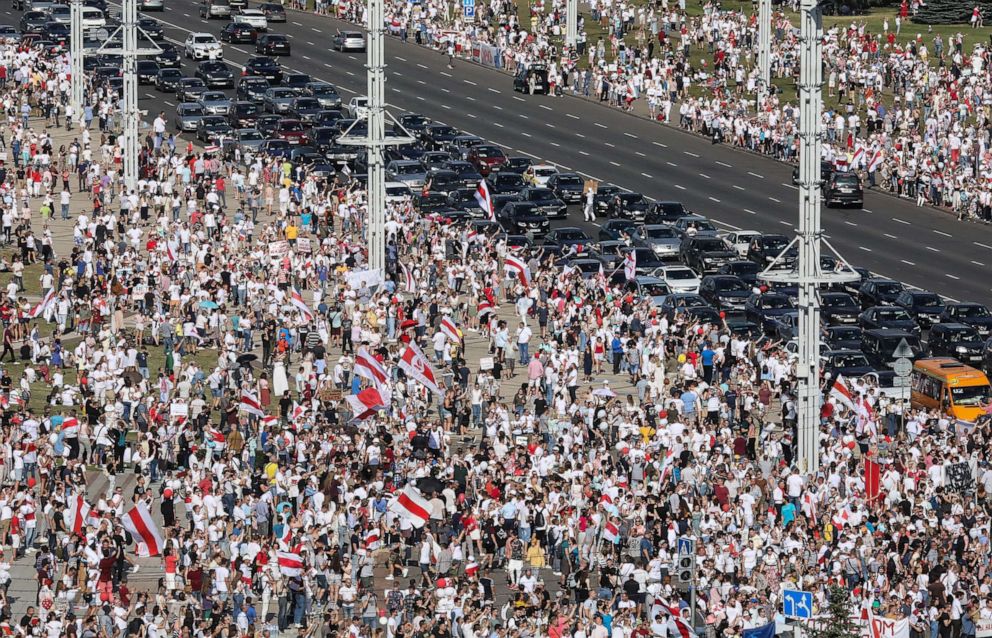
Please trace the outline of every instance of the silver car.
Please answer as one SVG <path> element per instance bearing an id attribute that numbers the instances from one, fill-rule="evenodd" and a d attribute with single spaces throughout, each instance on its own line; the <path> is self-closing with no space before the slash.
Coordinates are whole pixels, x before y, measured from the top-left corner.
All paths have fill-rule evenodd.
<path id="1" fill-rule="evenodd" d="M 180 131 L 195 131 L 200 121 L 206 114 L 202 105 L 197 102 L 186 102 L 178 104 L 176 109 L 175 124 L 176 129 Z"/>
<path id="2" fill-rule="evenodd" d="M 206 91 L 201 96 L 197 102 L 202 106 L 206 114 L 213 115 L 228 115 L 231 107 L 231 101 L 223 91 Z"/>
<path id="3" fill-rule="evenodd" d="M 287 87 L 273 87 L 266 90 L 263 99 L 264 110 L 271 113 L 284 113 L 290 110 L 294 100 L 297 96 L 296 92 L 292 89 Z"/>
<path id="4" fill-rule="evenodd" d="M 423 188 L 427 176 L 422 164 L 418 161 L 406 160 L 393 160 L 388 163 L 386 167 L 386 176 L 387 180 L 398 182 L 402 182 L 412 189 Z"/>
<path id="5" fill-rule="evenodd" d="M 364 51 L 366 46 L 365 41 L 364 34 L 357 31 L 338 31 L 333 38 L 332 43 L 334 49 L 341 51 Z"/>
<path id="6" fill-rule="evenodd" d="M 259 152 L 266 139 L 262 133 L 256 129 L 252 128 L 235 129 L 231 138 L 225 138 L 223 144 L 225 153 L 233 153 L 235 149 L 240 150 L 242 160 L 246 163 L 250 162 L 250 158 Z"/>
<path id="7" fill-rule="evenodd" d="M 662 224 L 653 224 L 634 228 L 631 234 L 633 246 L 651 249 L 655 256 L 661 259 L 678 259 L 681 240 L 670 226 Z"/>
<path id="8" fill-rule="evenodd" d="M 342 107 L 342 99 L 334 86 L 329 83 L 323 82 L 310 82 L 306 88 L 306 94 L 317 99 L 322 107 L 328 109 L 336 109 Z"/>

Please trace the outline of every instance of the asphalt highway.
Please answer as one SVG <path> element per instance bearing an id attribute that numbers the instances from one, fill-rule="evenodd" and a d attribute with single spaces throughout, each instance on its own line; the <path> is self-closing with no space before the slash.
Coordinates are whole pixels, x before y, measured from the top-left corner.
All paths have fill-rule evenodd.
<path id="1" fill-rule="evenodd" d="M 456 59 L 454 69 L 447 68 L 447 56 L 391 37 L 386 42 L 387 90 L 392 113 L 418 112 L 503 146 L 509 154 L 522 154 L 661 200 L 677 200 L 723 227 L 792 234 L 797 222 L 798 191 L 791 183 L 792 166 L 723 145 L 715 145 L 697 136 L 579 98 L 526 96 L 513 92 L 509 75 Z M 866 191 L 865 209 L 823 209 L 824 235 L 848 262 L 917 287 L 937 292 L 952 300 L 992 303 L 992 284 L 987 275 L 992 259 L 992 227 L 956 221 L 952 216 L 884 195 Z M 350 23 L 298 11 L 288 11 L 289 23 L 270 25 L 270 30 L 291 36 L 292 56 L 279 59 L 284 67 L 336 84 L 345 102 L 352 96 L 366 94 L 365 53 L 340 53 L 329 48 L 335 29 L 354 28 Z M 162 22 L 169 40 L 181 44 L 190 32 L 203 31 L 218 34 L 225 21 L 205 21 L 198 17 L 198 4 L 190 0 L 167 0 L 165 12 L 147 14 Z M 165 109 L 170 118 L 174 112 L 174 95 L 156 93 L 153 87 L 139 87 L 143 109 Z M 237 67 L 253 54 L 252 45 L 224 45 L 226 61 Z M 588 227 L 574 207 L 568 221 L 555 224 Z M 190 75 L 195 67 L 184 60 L 184 68 Z M 16 24 L 17 12 L 6 11 Z"/>

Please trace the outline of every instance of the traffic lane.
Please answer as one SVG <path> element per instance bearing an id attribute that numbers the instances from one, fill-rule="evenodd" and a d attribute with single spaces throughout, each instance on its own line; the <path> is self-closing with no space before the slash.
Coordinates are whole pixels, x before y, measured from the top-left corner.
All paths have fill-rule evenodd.
<path id="1" fill-rule="evenodd" d="M 705 210 L 708 208 L 712 209 L 721 202 L 720 198 L 710 195 L 705 196 L 707 201 L 702 201 L 696 193 L 705 192 L 713 192 L 713 184 L 700 183 L 695 180 L 691 180 L 694 182 L 689 201 L 690 205 L 695 204 L 696 210 Z M 394 93 L 392 102 L 406 102 L 406 104 L 400 104 L 401 108 L 413 110 L 420 110 L 420 104 L 415 104 L 403 99 L 403 96 L 417 94 L 421 89 L 418 87 L 409 85 L 403 88 L 392 87 Z M 316 76 L 325 71 L 317 66 L 310 56 L 305 54 L 299 55 L 300 59 L 294 70 L 306 72 Z M 526 137 L 533 139 L 535 144 L 544 145 L 560 146 L 560 143 L 554 142 L 554 139 L 560 139 L 555 136 L 553 132 L 542 131 L 544 129 L 533 129 L 541 131 L 537 134 L 527 134 Z M 459 117 L 461 112 L 454 112 L 449 114 L 448 121 L 452 124 L 458 126 L 467 130 L 471 130 L 472 122 L 460 122 L 454 121 Z M 610 169 L 621 168 L 615 160 L 603 160 L 608 162 L 610 166 L 604 164 L 600 166 L 602 173 L 609 174 L 616 172 Z M 861 233 L 862 237 L 872 234 L 883 236 L 885 240 L 883 243 L 889 244 L 889 249 L 895 248 L 891 244 L 894 240 L 896 236 L 890 233 L 872 233 Z M 888 263 L 883 259 L 871 258 L 866 261 L 875 263 L 866 263 L 866 265 L 872 266 L 876 263 L 881 265 L 876 267 L 887 267 L 891 271 L 893 263 Z M 394 81 L 402 83 L 405 78 L 409 81 L 410 76 L 398 71 L 393 71 Z M 843 251 L 854 248 L 854 246 L 848 246 L 846 240 L 837 242 L 839 248 Z M 246 56 L 251 53 L 235 46 L 230 46 L 229 49 L 236 51 Z M 783 225 L 791 226 L 791 222 L 781 219 L 777 219 L 777 214 L 771 217 Z M 700 159 L 703 155 L 684 151 L 689 158 Z M 191 24 L 185 28 L 180 25 L 179 29 L 180 33 L 197 28 Z M 900 259 L 900 264 L 908 266 L 915 266 L 915 263 L 904 259 Z M 653 192 L 649 189 L 654 185 L 648 185 L 639 189 L 649 195 Z M 857 246 L 858 249 L 865 252 L 875 252 L 875 250 L 864 246 Z M 722 222 L 729 227 L 733 227 L 737 225 L 720 219 L 713 215 L 712 216 Z M 755 207 L 763 211 L 767 211 L 772 207 L 761 206 L 757 206 L 757 202 L 754 202 Z M 678 167 L 673 166 L 674 162 L 666 160 L 666 164 L 669 168 L 669 171 Z M 510 148 L 514 148 L 511 144 L 501 140 L 497 139 L 495 141 L 504 145 Z M 414 95 L 419 102 L 426 102 L 426 98 L 421 95 Z M 598 170 L 592 165 L 599 163 L 594 159 L 590 161 L 590 170 Z M 924 275 L 928 281 L 932 282 L 933 271 Z M 345 76 L 355 76 L 355 82 L 359 81 L 356 74 L 345 71 Z M 761 215 L 753 208 L 745 210 L 757 216 Z M 350 82 L 344 78 L 340 78 L 336 83 L 341 84 Z M 642 171 L 638 177 L 653 177 L 649 174 Z M 675 199 L 686 199 L 685 195 L 680 198 L 676 193 L 670 196 Z M 333 69 L 334 65 L 323 63 L 323 67 Z M 576 163 L 584 161 L 581 157 L 573 157 Z M 710 180 L 709 176 L 700 174 L 699 178 Z M 739 193 L 731 195 L 736 195 L 738 203 L 743 195 Z M 690 136 L 685 136 L 691 141 L 699 141 L 698 139 Z M 629 179 L 624 180 L 619 180 L 627 183 L 620 184 L 628 187 Z M 422 86 L 427 83 L 422 80 L 415 81 Z M 523 122 L 519 128 L 527 128 L 527 123 Z M 451 74 L 441 70 L 445 77 L 451 76 Z M 855 261 L 857 258 L 846 255 L 849 260 Z M 783 183 L 782 186 L 788 188 L 792 188 L 791 185 Z M 740 211 L 735 208 L 729 212 L 739 213 Z M 777 203 L 783 201 L 778 198 L 772 198 Z M 524 101 L 517 96 L 513 96 L 515 100 Z M 825 223 L 829 231 L 829 218 Z M 977 265 L 977 262 L 969 261 L 968 264 Z M 691 199 L 694 195 L 697 198 L 695 202 Z M 579 154 L 586 155 L 589 153 L 583 153 L 580 149 Z M 961 259 L 961 266 L 967 266 Z M 471 119 L 471 114 L 468 114 L 464 116 Z M 635 118 L 629 118 L 633 121 L 640 121 Z M 843 222 L 853 226 L 854 224 L 850 222 Z M 619 181 L 615 179 L 611 181 L 619 183 Z M 527 131 L 517 131 L 522 134 Z M 415 50 L 423 51 L 419 47 Z M 199 20 L 201 24 L 205 21 Z M 663 197 L 669 196 L 665 193 Z M 312 68 L 305 68 L 309 65 Z M 564 161 L 559 163 L 564 165 Z M 601 157 L 597 154 L 596 158 Z M 688 188 L 684 187 L 687 192 Z M 789 174 L 791 179 L 791 172 Z M 939 249 L 934 251 L 938 252 Z"/>

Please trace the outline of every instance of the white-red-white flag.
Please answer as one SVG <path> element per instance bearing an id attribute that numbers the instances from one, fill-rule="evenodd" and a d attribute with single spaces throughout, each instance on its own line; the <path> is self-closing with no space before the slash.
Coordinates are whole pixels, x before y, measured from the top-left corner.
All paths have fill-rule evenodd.
<path id="1" fill-rule="evenodd" d="M 147 556 L 156 556 L 160 555 L 164 546 L 164 541 L 145 503 L 139 502 L 124 515 L 122 522 L 124 526 L 136 540 L 142 540 L 144 547 L 144 552 L 139 548 L 139 555 L 147 552 Z"/>
<path id="2" fill-rule="evenodd" d="M 523 260 L 513 255 L 507 255 L 505 258 L 504 266 L 507 271 L 515 273 L 518 278 L 525 287 L 530 285 L 530 273 L 529 268 Z"/>
<path id="3" fill-rule="evenodd" d="M 213 447 L 218 450 L 223 450 L 226 445 L 226 437 L 222 432 L 213 428 L 208 428 L 206 431 L 206 440 L 207 444 L 212 444 Z"/>
<path id="4" fill-rule="evenodd" d="M 36 319 L 42 317 L 48 309 L 54 302 L 56 294 L 54 288 L 51 288 L 48 292 L 38 304 L 31 309 L 29 316 L 32 319 Z"/>
<path id="5" fill-rule="evenodd" d="M 244 411 L 250 414 L 261 417 L 265 414 L 257 397 L 253 392 L 244 389 L 241 394 L 240 404 L 240 408 Z"/>
<path id="6" fill-rule="evenodd" d="M 446 335 L 453 343 L 461 343 L 462 334 L 458 327 L 450 317 L 444 316 L 441 320 L 439 325 L 440 331 Z"/>
<path id="7" fill-rule="evenodd" d="M 856 410 L 855 402 L 855 398 L 850 388 L 847 384 L 842 375 L 838 375 L 830 391 L 830 396 L 834 398 L 850 410 Z"/>
<path id="8" fill-rule="evenodd" d="M 495 212 L 490 192 L 486 182 L 484 179 L 479 181 L 475 194 L 475 198 L 490 221 L 495 219 Z"/>
<path id="9" fill-rule="evenodd" d="M 477 305 L 477 313 L 479 317 L 480 321 L 484 321 L 487 316 L 492 313 L 495 312 L 495 308 L 492 303 L 487 300 L 486 298 L 482 298 Z"/>
<path id="10" fill-rule="evenodd" d="M 374 388 L 370 387 L 363 390 L 357 394 L 353 395 L 349 395 L 345 397 L 348 404 L 352 411 L 354 421 L 362 421 L 372 416 L 377 412 L 386 409 L 389 403 L 388 395 L 384 396 L 386 392 L 385 388 Z"/>
<path id="11" fill-rule="evenodd" d="M 82 494 L 76 494 L 69 498 L 69 505 L 63 514 L 65 523 L 69 531 L 74 534 L 81 534 L 85 526 L 90 515 L 91 508 L 85 500 Z"/>
<path id="12" fill-rule="evenodd" d="M 444 395 L 444 391 L 439 385 L 427 358 L 417 346 L 411 343 L 402 354 L 398 363 L 399 368 L 433 392 Z"/>
<path id="13" fill-rule="evenodd" d="M 411 485 L 406 485 L 388 505 L 389 510 L 406 519 L 416 528 L 421 528 L 427 523 L 430 517 L 431 509 L 430 503 L 424 498 L 416 488 Z"/>
<path id="14" fill-rule="evenodd" d="M 376 550 L 379 546 L 380 536 L 377 528 L 372 528 L 365 533 L 363 540 L 366 549 L 371 550 Z"/>
<path id="15" fill-rule="evenodd" d="M 611 521 L 609 521 L 604 525 L 603 535 L 603 539 L 611 543 L 616 543 L 619 538 L 619 527 Z"/>
<path id="16" fill-rule="evenodd" d="M 61 428 L 66 438 L 73 438 L 77 437 L 81 429 L 81 425 L 77 417 L 64 417 Z"/>
<path id="17" fill-rule="evenodd" d="M 293 306 L 297 308 L 303 318 L 307 322 L 312 322 L 315 316 L 311 309 L 306 304 L 300 291 L 294 286 L 291 293 L 291 302 Z"/>
<path id="18" fill-rule="evenodd" d="M 301 575 L 305 567 L 304 561 L 298 552 L 284 551 L 277 551 L 277 561 L 281 573 L 287 576 L 297 576 Z"/>
<path id="19" fill-rule="evenodd" d="M 388 381 L 388 373 L 384 367 L 365 347 L 361 347 L 358 351 L 356 355 L 353 369 L 355 374 L 371 381 L 373 385 L 377 387 L 384 384 Z"/>
<path id="20" fill-rule="evenodd" d="M 868 173 L 876 172 L 880 166 L 884 158 L 884 152 L 880 149 L 876 149 L 872 154 L 868 163 Z"/>
<path id="21" fill-rule="evenodd" d="M 415 293 L 417 288 L 412 268 L 410 267 L 401 260 L 399 262 L 404 278 L 406 290 L 409 293 Z"/>
<path id="22" fill-rule="evenodd" d="M 630 250 L 625 256 L 624 261 L 624 271 L 626 280 L 629 281 L 636 279 L 636 269 L 637 267 L 636 254 L 634 250 Z"/>

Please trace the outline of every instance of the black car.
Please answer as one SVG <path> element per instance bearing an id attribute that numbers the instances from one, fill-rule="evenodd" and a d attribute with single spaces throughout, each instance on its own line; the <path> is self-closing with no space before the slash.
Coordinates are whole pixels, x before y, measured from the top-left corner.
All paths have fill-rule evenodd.
<path id="1" fill-rule="evenodd" d="M 849 378 L 858 378 L 878 372 L 863 353 L 857 350 L 830 350 L 823 354 L 823 370 L 826 377 L 832 379 L 842 376 Z"/>
<path id="2" fill-rule="evenodd" d="M 291 55 L 291 47 L 289 38 L 285 34 L 266 33 L 259 36 L 256 41 L 255 50 L 256 54 L 271 55 L 287 56 Z"/>
<path id="3" fill-rule="evenodd" d="M 156 89 L 161 92 L 175 93 L 178 88 L 180 81 L 185 77 L 180 69 L 173 68 L 164 68 L 159 71 L 154 81 Z"/>
<path id="4" fill-rule="evenodd" d="M 980 365 L 983 360 L 984 341 L 976 329 L 972 326 L 960 323 L 940 323 L 934 325 L 930 330 L 927 341 L 928 357 L 951 357 L 965 363 Z"/>
<path id="5" fill-rule="evenodd" d="M 855 324 L 862 309 L 849 294 L 842 292 L 822 292 L 820 296 L 821 314 L 823 322 L 829 325 L 836 325 Z"/>
<path id="6" fill-rule="evenodd" d="M 223 27 L 219 35 L 221 42 L 236 43 L 255 43 L 259 34 L 256 28 L 244 22 L 230 22 Z"/>
<path id="7" fill-rule="evenodd" d="M 314 124 L 316 118 L 322 109 L 318 101 L 314 98 L 302 96 L 294 99 L 290 109 L 293 116 L 309 126 Z"/>
<path id="8" fill-rule="evenodd" d="M 482 175 L 477 170 L 471 163 L 464 161 L 450 161 L 443 166 L 445 170 L 455 173 L 463 186 L 475 188 L 482 179 Z"/>
<path id="9" fill-rule="evenodd" d="M 521 174 L 517 173 L 503 171 L 499 171 L 490 174 L 486 179 L 491 194 L 501 194 L 510 193 L 514 194 L 518 193 L 528 186 L 524 182 Z M 425 164 L 425 168 L 430 171 L 429 166 Z"/>
<path id="10" fill-rule="evenodd" d="M 223 116 L 208 115 L 202 118 L 197 125 L 196 138 L 205 143 L 210 143 L 218 141 L 222 137 L 233 137 L 233 130 L 226 120 Z"/>
<path id="11" fill-rule="evenodd" d="M 198 66 L 194 75 L 204 81 L 209 88 L 226 88 L 234 86 L 234 75 L 226 63 L 219 61 L 203 61 Z"/>
<path id="12" fill-rule="evenodd" d="M 578 203 L 582 202 L 585 182 L 577 173 L 559 173 L 549 178 L 546 184 L 547 188 L 551 189 L 557 197 L 568 204 Z"/>
<path id="13" fill-rule="evenodd" d="M 263 11 L 268 22 L 287 22 L 286 12 L 283 6 L 278 3 L 261 3 L 258 8 Z"/>
<path id="14" fill-rule="evenodd" d="M 459 135 L 460 131 L 448 125 L 434 123 L 426 126 L 420 134 L 420 139 L 428 150 L 440 150 L 453 139 Z"/>
<path id="15" fill-rule="evenodd" d="M 752 239 L 748 247 L 747 258 L 764 268 L 772 264 L 786 248 L 790 241 L 786 236 L 779 234 L 765 234 Z M 798 258 L 798 250 L 793 245 L 777 264 L 780 268 L 791 268 Z"/>
<path id="16" fill-rule="evenodd" d="M 823 343 L 829 348 L 834 350 L 843 349 L 857 349 L 861 348 L 863 331 L 859 326 L 853 325 L 844 325 L 842 326 L 830 326 L 823 329 L 822 336 Z"/>
<path id="17" fill-rule="evenodd" d="M 758 265 L 752 262 L 743 260 L 734 260 L 724 264 L 717 270 L 717 274 L 735 275 L 739 277 L 748 284 L 753 286 L 757 284 L 760 269 Z"/>
<path id="18" fill-rule="evenodd" d="M 935 323 L 939 321 L 945 307 L 943 300 L 936 294 L 928 291 L 904 289 L 894 300 L 894 304 L 904 308 L 910 315 L 914 317 L 921 328 L 928 329 Z"/>
<path id="19" fill-rule="evenodd" d="M 661 312 L 671 321 L 679 314 L 688 312 L 693 309 L 705 309 L 714 310 L 709 304 L 701 295 L 694 293 L 674 293 L 667 296 L 660 307 Z"/>
<path id="20" fill-rule="evenodd" d="M 399 116 L 396 123 L 393 128 L 398 134 L 409 134 L 417 137 L 427 126 L 431 124 L 432 120 L 426 116 L 414 113 L 406 113 Z"/>
<path id="21" fill-rule="evenodd" d="M 259 102 L 263 101 L 266 90 L 270 87 L 270 83 L 265 77 L 257 76 L 240 77 L 237 83 L 236 96 L 237 100 L 245 100 Z"/>
<path id="22" fill-rule="evenodd" d="M 620 187 L 607 184 L 600 184 L 597 188 L 594 194 L 594 208 L 596 213 L 605 215 L 608 211 L 613 201 L 614 197 L 624 192 Z"/>
<path id="23" fill-rule="evenodd" d="M 50 20 L 48 13 L 44 11 L 32 10 L 24 13 L 21 18 L 19 25 L 20 30 L 22 34 L 38 33 L 42 33 L 46 25 Z"/>
<path id="24" fill-rule="evenodd" d="M 699 294 L 718 310 L 744 310 L 748 300 L 752 293 L 751 288 L 741 279 L 732 275 L 711 275 L 703 277 L 700 285 Z"/>
<path id="25" fill-rule="evenodd" d="M 861 339 L 860 348 L 873 366 L 879 369 L 890 368 L 896 358 L 895 353 L 904 340 L 913 353 L 910 359 L 914 360 L 923 354 L 919 337 L 915 334 L 903 330 L 885 329 L 873 329 L 864 331 Z"/>
<path id="26" fill-rule="evenodd" d="M 510 202 L 504 205 L 497 216 L 498 220 L 507 232 L 513 234 L 523 234 L 532 233 L 536 235 L 545 235 L 550 229 L 550 221 L 540 210 L 538 206 L 532 203 L 522 202 Z"/>
<path id="27" fill-rule="evenodd" d="M 280 64 L 275 60 L 266 56 L 256 56 L 248 59 L 245 64 L 244 69 L 245 75 L 263 77 L 271 85 L 275 85 L 281 82 L 283 74 Z"/>
<path id="28" fill-rule="evenodd" d="M 651 204 L 644 221 L 647 223 L 653 224 L 660 223 L 673 223 L 680 218 L 691 215 L 691 212 L 685 208 L 681 202 L 669 201 L 661 201 Z"/>
<path id="29" fill-rule="evenodd" d="M 177 101 L 182 102 L 196 101 L 208 89 L 205 83 L 200 78 L 191 78 L 187 77 L 181 79 L 178 83 L 176 89 L 176 97 Z"/>
<path id="30" fill-rule="evenodd" d="M 152 40 L 157 42 L 165 38 L 164 30 L 160 22 L 152 18 L 144 17 L 140 17 L 138 20 L 138 28 Z"/>
<path id="31" fill-rule="evenodd" d="M 865 330 L 880 328 L 904 330 L 919 335 L 919 327 L 912 318 L 903 308 L 896 306 L 876 306 L 867 309 L 858 316 L 858 324 Z"/>
<path id="32" fill-rule="evenodd" d="M 309 74 L 296 72 L 290 72 L 284 74 L 281 85 L 292 89 L 300 95 L 306 95 L 308 85 L 313 82 L 313 78 Z"/>
<path id="33" fill-rule="evenodd" d="M 860 304 L 863 309 L 879 305 L 889 305 L 893 304 L 904 288 L 902 283 L 890 279 L 873 277 L 864 282 L 860 287 L 858 297 Z"/>
<path id="34" fill-rule="evenodd" d="M 680 259 L 686 265 L 701 273 L 714 272 L 728 262 L 736 260 L 738 254 L 724 240 L 717 237 L 703 236 L 685 238 L 680 247 Z"/>
<path id="35" fill-rule="evenodd" d="M 462 181 L 454 171 L 446 170 L 441 170 L 433 173 L 428 177 L 429 190 L 445 193 L 446 195 L 452 191 L 463 187 Z"/>
<path id="36" fill-rule="evenodd" d="M 546 236 L 543 245 L 551 250 L 560 254 L 565 253 L 570 253 L 574 255 L 587 255 L 592 248 L 592 239 L 584 230 L 574 227 L 561 227 L 553 230 Z"/>
<path id="37" fill-rule="evenodd" d="M 744 314 L 747 319 L 760 327 L 764 333 L 769 334 L 774 330 L 774 318 L 791 311 L 795 308 L 791 298 L 779 293 L 766 293 L 764 294 L 752 294 L 747 300 L 744 306 Z"/>
<path id="38" fill-rule="evenodd" d="M 161 50 L 151 58 L 162 68 L 180 68 L 182 63 L 182 59 L 178 50 L 171 43 L 163 42 L 158 45 Z"/>
<path id="39" fill-rule="evenodd" d="M 858 175 L 853 172 L 837 172 L 832 174 L 822 182 L 823 197 L 827 208 L 835 205 L 859 207 L 863 205 L 863 189 Z"/>
<path id="40" fill-rule="evenodd" d="M 567 205 L 549 188 L 530 186 L 520 191 L 519 196 L 520 200 L 534 203 L 546 215 L 550 218 L 563 218 L 567 217 Z"/>
<path id="41" fill-rule="evenodd" d="M 283 117 L 283 115 L 275 114 L 261 113 L 256 120 L 255 127 L 268 138 L 273 137 Z"/>
<path id="42" fill-rule="evenodd" d="M 622 192 L 613 196 L 607 209 L 607 214 L 611 216 L 616 216 L 639 220 L 644 220 L 647 214 L 649 204 L 645 197 L 640 193 L 628 192 Z"/>
<path id="43" fill-rule="evenodd" d="M 231 103 L 230 109 L 228 115 L 228 119 L 233 128 L 239 129 L 244 128 L 255 128 L 256 123 L 261 112 L 261 109 L 257 102 L 240 100 Z"/>
<path id="44" fill-rule="evenodd" d="M 43 34 L 46 40 L 56 44 L 67 44 L 71 36 L 71 31 L 69 25 L 56 21 L 49 21 L 44 25 Z"/>
<path id="45" fill-rule="evenodd" d="M 989 337 L 992 332 L 992 314 L 986 306 L 978 303 L 964 302 L 966 303 L 950 303 L 946 305 L 944 311 L 940 317 L 940 322 L 958 322 L 973 326 L 983 338 Z"/>
<path id="46" fill-rule="evenodd" d="M 136 76 L 139 85 L 149 85 L 154 84 L 161 69 L 157 63 L 152 60 L 146 59 L 137 60 L 136 71 Z"/>
<path id="47" fill-rule="evenodd" d="M 523 174 L 533 165 L 533 161 L 531 158 L 522 156 L 510 156 L 501 168 L 501 170 Z"/>
<path id="48" fill-rule="evenodd" d="M 834 171 L 834 166 L 832 162 L 828 160 L 821 160 L 820 165 L 820 169 L 821 173 L 820 177 L 822 181 L 828 180 Z M 799 184 L 799 168 L 797 165 L 793 171 L 792 178 L 793 184 Z"/>

